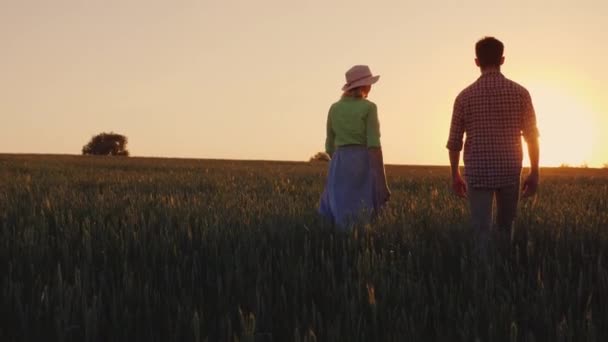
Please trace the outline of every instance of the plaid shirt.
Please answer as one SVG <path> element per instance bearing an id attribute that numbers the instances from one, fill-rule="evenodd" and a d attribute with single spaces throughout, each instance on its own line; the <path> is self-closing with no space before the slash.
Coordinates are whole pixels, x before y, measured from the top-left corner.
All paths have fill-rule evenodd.
<path id="1" fill-rule="evenodd" d="M 465 177 L 470 187 L 495 189 L 516 184 L 520 177 L 523 157 L 521 135 L 528 141 L 538 138 L 538 130 L 536 124 L 536 117 L 529 92 L 525 88 L 503 76 L 499 71 L 484 72 L 479 79 L 461 92 L 455 100 L 448 143 L 447 148 L 452 151 L 461 151 L 463 146 L 463 137 L 466 132 L 466 141 L 464 145 L 464 153 Z"/>

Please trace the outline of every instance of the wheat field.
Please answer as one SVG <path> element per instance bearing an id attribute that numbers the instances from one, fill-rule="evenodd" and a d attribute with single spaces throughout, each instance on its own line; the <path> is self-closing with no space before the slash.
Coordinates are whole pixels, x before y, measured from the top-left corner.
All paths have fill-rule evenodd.
<path id="1" fill-rule="evenodd" d="M 497 236 L 488 260 L 480 260 L 474 252 L 474 235 L 469 227 L 467 204 L 449 194 L 447 167 L 387 166 L 387 176 L 393 197 L 379 221 L 348 234 L 335 233 L 315 212 L 328 164 L 314 163 L 52 156 L 0 155 L 0 341 L 607 341 L 608 335 L 608 169 L 542 169 L 540 194 L 534 199 L 522 202 L 515 229 L 510 236 Z"/>

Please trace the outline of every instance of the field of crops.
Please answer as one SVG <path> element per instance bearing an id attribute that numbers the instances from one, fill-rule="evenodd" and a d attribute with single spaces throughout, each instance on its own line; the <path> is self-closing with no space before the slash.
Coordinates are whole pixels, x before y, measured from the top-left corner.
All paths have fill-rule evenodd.
<path id="1" fill-rule="evenodd" d="M 379 221 L 349 234 L 338 234 L 314 212 L 324 181 L 326 164 L 52 156 L 0 156 L 0 341 L 604 341 L 608 340 L 608 170 L 578 169 L 542 170 L 541 192 L 536 199 L 524 202 L 512 236 L 498 236 L 487 260 L 480 259 L 474 251 L 474 233 L 468 228 L 466 203 L 451 196 L 448 190 L 448 168 L 387 166 L 387 175 L 392 192 L 391 203 Z"/>

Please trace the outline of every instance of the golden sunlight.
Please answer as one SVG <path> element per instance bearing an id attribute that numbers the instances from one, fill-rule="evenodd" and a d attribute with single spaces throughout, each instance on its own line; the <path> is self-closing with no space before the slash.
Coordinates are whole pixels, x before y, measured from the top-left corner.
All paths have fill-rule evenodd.
<path id="1" fill-rule="evenodd" d="M 591 108 L 580 99 L 560 89 L 545 85 L 543 86 L 530 86 L 529 89 L 535 106 L 540 134 L 541 156 L 540 162 L 542 166 L 558 166 L 562 165 L 577 166 L 593 166 L 593 151 L 597 117 Z"/>

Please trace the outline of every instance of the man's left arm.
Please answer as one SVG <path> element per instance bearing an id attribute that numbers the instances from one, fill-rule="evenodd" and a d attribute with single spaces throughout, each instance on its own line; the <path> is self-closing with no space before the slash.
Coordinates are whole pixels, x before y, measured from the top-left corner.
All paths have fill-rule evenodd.
<path id="1" fill-rule="evenodd" d="M 535 195 L 538 189 L 539 179 L 539 167 L 540 149 L 538 137 L 539 137 L 535 112 L 529 92 L 524 92 L 524 102 L 522 126 L 522 134 L 527 144 L 530 161 L 530 172 L 523 184 L 523 196 L 525 198 Z"/>

